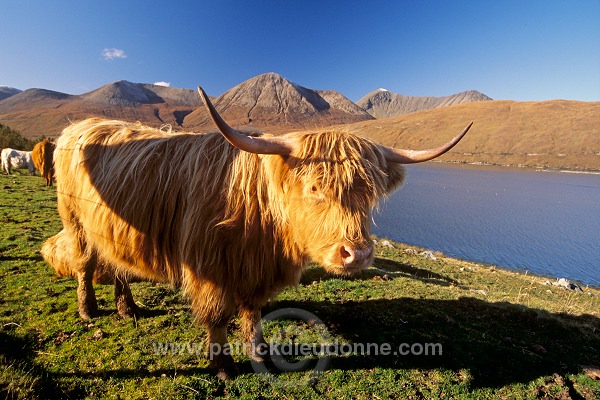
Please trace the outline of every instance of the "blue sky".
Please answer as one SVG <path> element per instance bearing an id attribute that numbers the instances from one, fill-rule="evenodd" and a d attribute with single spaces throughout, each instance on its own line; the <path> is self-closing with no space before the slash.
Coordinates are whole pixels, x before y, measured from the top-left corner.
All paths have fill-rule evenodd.
<path id="1" fill-rule="evenodd" d="M 341 1 L 314 0 L 291 1 L 201 1 L 106 0 L 100 1 L 38 1 L 20 0 L 3 2 L 0 6 L 0 84 L 23 89 L 38 87 L 74 94 L 80 94 L 121 79 L 144 83 L 167 82 L 173 87 L 194 88 L 201 84 L 209 94 L 216 96 L 251 77 L 268 72 L 276 72 L 290 80 L 311 89 L 336 90 L 355 101 L 367 93 L 381 87 L 400 94 L 418 96 L 444 96 L 471 89 L 478 90 L 495 99 L 509 99 L 522 101 L 558 99 L 600 101 L 600 0 L 551 0 Z"/>

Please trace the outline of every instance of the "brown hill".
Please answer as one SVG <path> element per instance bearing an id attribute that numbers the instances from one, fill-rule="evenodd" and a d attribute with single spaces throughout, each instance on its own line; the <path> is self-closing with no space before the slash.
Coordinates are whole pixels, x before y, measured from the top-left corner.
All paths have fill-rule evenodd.
<path id="1" fill-rule="evenodd" d="M 388 91 L 384 89 L 378 89 L 364 96 L 356 104 L 363 108 L 370 114 L 376 118 L 388 118 L 408 114 L 414 112 L 468 102 L 493 100 L 484 94 L 474 90 L 467 91 L 452 95 L 443 97 L 419 96 L 405 96 Z"/>
<path id="2" fill-rule="evenodd" d="M 275 73 L 267 73 L 250 79 L 228 90 L 216 99 L 215 106 L 222 116 L 234 126 L 252 128 L 273 132 L 283 132 L 298 129 L 325 127 L 334 124 L 341 124 L 374 119 L 368 113 L 338 92 L 314 90 L 306 88 L 291 82 Z M 189 115 L 185 121 L 185 126 L 191 129 L 211 127 L 212 123 L 209 119 L 204 109 L 198 109 Z"/>
<path id="3" fill-rule="evenodd" d="M 0 86 L 0 101 L 12 96 L 21 92 L 21 90 L 14 88 L 6 86 Z"/>
<path id="4" fill-rule="evenodd" d="M 600 170 L 600 102 L 586 102 L 556 100 L 539 102 L 491 101 L 466 103 L 380 120 L 357 123 L 338 128 L 368 137 L 380 143 L 392 146 L 421 149 L 442 143 L 461 131 L 469 122 L 474 121 L 473 128 L 461 142 L 447 154 L 441 157 L 440 161 L 468 163 L 487 163 L 492 164 L 582 170 Z"/>
<path id="5" fill-rule="evenodd" d="M 0 101 L 0 121 L 22 132 L 25 136 L 30 138 L 42 135 L 56 136 L 72 121 L 94 116 L 144 122 L 151 126 L 171 125 L 176 129 L 203 131 L 215 129 L 201 104 L 196 90 L 172 88 L 161 86 L 118 81 L 81 95 L 72 95 L 40 89 L 30 89 Z M 227 91 L 215 100 L 215 107 L 235 126 L 274 132 L 282 132 L 297 129 L 322 127 L 372 119 L 369 114 L 338 92 L 312 90 L 293 83 L 274 73 L 270 73 L 255 77 Z"/>
<path id="6" fill-rule="evenodd" d="M 73 95 L 41 89 L 29 89 L 0 101 L 0 122 L 20 131 L 28 138 L 44 135 L 52 137 L 58 135 L 70 122 L 93 116 L 143 122 L 152 126 L 160 126 L 166 124 L 181 128 L 185 117 L 201 105 L 199 97 L 194 90 L 171 88 L 154 85 L 133 83 L 125 81 L 118 81 L 81 95 Z"/>
<path id="7" fill-rule="evenodd" d="M 18 111 L 28 110 L 47 106 L 50 104 L 61 104 L 72 99 L 74 96 L 59 92 L 43 89 L 29 89 L 9 97 L 0 102 L 0 113 L 8 113 Z"/>

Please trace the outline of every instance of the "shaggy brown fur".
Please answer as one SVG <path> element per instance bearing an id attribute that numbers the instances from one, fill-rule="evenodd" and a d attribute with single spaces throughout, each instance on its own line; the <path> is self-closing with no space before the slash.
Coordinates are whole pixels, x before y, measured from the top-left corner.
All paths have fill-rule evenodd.
<path id="1" fill-rule="evenodd" d="M 54 174 L 53 153 L 55 149 L 55 144 L 47 139 L 44 140 L 36 144 L 33 149 L 32 153 L 32 157 L 35 167 L 40 171 L 41 175 L 46 181 L 46 186 L 52 186 L 52 183 Z"/>
<path id="2" fill-rule="evenodd" d="M 260 308 L 284 287 L 297 284 L 303 269 L 311 258 L 335 273 L 346 274 L 362 269 L 372 261 L 372 242 L 370 238 L 370 214 L 379 199 L 400 185 L 405 177 L 402 165 L 387 162 L 378 146 L 369 140 L 341 132 L 299 133 L 287 135 L 301 145 L 289 156 L 250 154 L 229 145 L 220 134 L 167 134 L 151 128 L 118 121 L 89 119 L 66 128 L 57 143 L 55 154 L 58 207 L 64 226 L 63 234 L 70 245 L 55 247 L 56 252 L 66 251 L 70 254 L 57 258 L 69 261 L 79 280 L 78 297 L 81 317 L 89 318 L 94 311 L 92 280 L 96 259 L 117 269 L 148 279 L 179 284 L 189 298 L 198 321 L 207 325 L 210 345 L 227 345 L 227 323 L 238 308 L 246 341 L 253 339 L 255 323 L 260 320 Z M 221 354 L 211 360 L 211 365 L 225 377 L 234 370 L 232 357 Z"/>

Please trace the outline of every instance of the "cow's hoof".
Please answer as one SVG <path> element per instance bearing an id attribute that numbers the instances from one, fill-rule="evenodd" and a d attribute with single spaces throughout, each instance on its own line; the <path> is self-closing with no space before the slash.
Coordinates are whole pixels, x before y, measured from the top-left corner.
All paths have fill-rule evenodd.
<path id="1" fill-rule="evenodd" d="M 91 320 L 91 318 L 88 313 L 82 312 L 80 310 L 79 314 L 80 318 L 84 321 L 86 321 L 86 322 Z"/>
<path id="2" fill-rule="evenodd" d="M 252 362 L 253 361 L 259 363 L 263 363 L 267 360 L 264 357 L 255 353 L 248 353 L 248 355 Z"/>
<path id="3" fill-rule="evenodd" d="M 263 342 L 258 345 L 248 345 L 246 348 L 246 352 L 249 358 L 253 361 L 259 363 L 264 363 L 266 360 L 265 356 L 271 354 L 269 350 L 269 345 Z"/>
<path id="4" fill-rule="evenodd" d="M 239 371 L 232 358 L 230 357 L 224 357 L 223 359 L 215 360 L 215 362 L 211 362 L 210 367 L 215 373 L 216 377 L 221 380 L 225 381 L 233 379 L 238 375 L 239 375 Z"/>
<path id="5" fill-rule="evenodd" d="M 222 369 L 217 371 L 216 376 L 219 380 L 226 381 L 232 380 L 233 379 L 237 376 L 238 372 L 236 371 Z"/>
<path id="6" fill-rule="evenodd" d="M 96 313 L 90 313 L 89 311 L 85 310 L 79 310 L 79 314 L 81 319 L 84 321 L 91 321 L 94 316 L 96 316 Z"/>
<path id="7" fill-rule="evenodd" d="M 119 316 L 123 318 L 124 319 L 133 319 L 137 320 L 140 319 L 141 314 L 139 308 L 134 310 L 132 309 L 124 310 L 126 311 L 120 310 L 118 312 Z"/>
<path id="8" fill-rule="evenodd" d="M 136 304 L 132 304 L 118 303 L 117 305 L 117 309 L 118 313 L 123 319 L 127 319 L 131 318 L 136 320 L 140 318 L 141 314 L 141 310 L 140 309 Z"/>
<path id="9" fill-rule="evenodd" d="M 80 316 L 84 321 L 88 321 L 93 318 L 98 316 L 98 305 L 94 294 L 93 293 L 93 287 L 92 289 L 87 291 L 82 291 L 78 288 L 78 311 Z"/>

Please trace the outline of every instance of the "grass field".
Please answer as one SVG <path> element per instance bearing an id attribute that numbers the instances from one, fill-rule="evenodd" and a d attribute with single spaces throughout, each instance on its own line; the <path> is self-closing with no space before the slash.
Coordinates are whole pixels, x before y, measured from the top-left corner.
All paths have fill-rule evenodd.
<path id="1" fill-rule="evenodd" d="M 225 383 L 210 375 L 203 352 L 205 334 L 203 328 L 195 324 L 187 304 L 175 287 L 145 282 L 132 284 L 133 295 L 143 311 L 141 320 L 122 320 L 116 313 L 111 286 L 95 286 L 102 315 L 86 324 L 77 315 L 76 282 L 68 278 L 58 278 L 38 253 L 43 240 L 61 230 L 54 189 L 44 187 L 41 177 L 0 175 L 0 398 L 172 398 L 375 399 L 502 398 L 587 399 L 600 398 L 600 292 L 586 287 L 583 294 L 543 284 L 547 279 L 526 276 L 496 268 L 447 258 L 438 253 L 435 261 L 394 242 L 392 247 L 378 244 L 375 266 L 354 277 L 341 279 L 327 274 L 319 267 L 308 268 L 299 286 L 283 291 L 262 314 L 288 307 L 302 309 L 317 316 L 324 324 L 328 339 L 345 345 L 376 344 L 378 349 L 412 349 L 412 354 L 367 354 L 357 351 L 331 356 L 331 364 L 319 375 L 307 371 L 279 373 L 271 366 L 271 374 L 257 374 L 246 355 L 234 354 L 242 374 Z M 310 344 L 322 337 L 315 324 L 280 320 L 264 326 L 267 336 Z M 418 354 L 426 344 L 438 344 L 442 354 L 430 355 Z M 239 343 L 238 320 L 231 321 L 230 342 Z M 181 344 L 182 348 L 157 348 L 168 343 Z M 307 360 L 313 366 L 319 366 L 317 358 Z"/>

